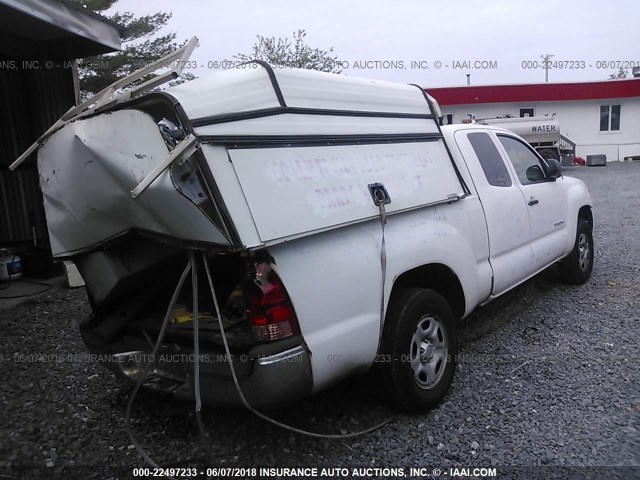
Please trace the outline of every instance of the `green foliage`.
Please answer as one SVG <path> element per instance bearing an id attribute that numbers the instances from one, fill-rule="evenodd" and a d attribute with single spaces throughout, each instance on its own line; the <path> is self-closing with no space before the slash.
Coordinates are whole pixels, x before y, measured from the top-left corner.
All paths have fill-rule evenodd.
<path id="1" fill-rule="evenodd" d="M 75 0 L 74 3 L 80 4 L 84 7 L 94 12 L 102 12 L 112 7 L 118 0 Z"/>
<path id="2" fill-rule="evenodd" d="M 293 33 L 293 43 L 288 38 L 265 37 L 261 35 L 257 35 L 257 41 L 254 45 L 250 54 L 238 54 L 233 57 L 241 61 L 262 60 L 273 66 L 299 68 L 336 73 L 341 73 L 341 65 L 336 56 L 332 56 L 333 46 L 328 51 L 317 48 L 312 48 L 305 43 L 306 30 L 299 30 Z"/>
<path id="3" fill-rule="evenodd" d="M 110 19 L 123 27 L 123 42 L 129 42 L 141 38 L 153 35 L 161 28 L 165 26 L 172 17 L 172 13 L 159 12 L 152 15 L 148 15 L 140 17 L 135 17 L 131 12 L 117 12 L 110 17 Z M 176 39 L 174 33 L 172 39 Z"/>
<path id="4" fill-rule="evenodd" d="M 79 68 L 80 84 L 83 98 L 89 98 L 116 81 L 149 64 L 171 53 L 184 44 L 180 45 L 176 42 L 177 33 L 171 32 L 158 36 L 158 32 L 167 25 L 172 16 L 170 12 L 158 12 L 154 14 L 137 17 L 132 12 L 117 12 L 109 16 L 103 13 L 116 4 L 118 0 L 73 0 L 86 8 L 102 15 L 121 26 L 121 31 L 123 46 L 121 51 L 78 60 Z M 174 85 L 196 77 L 190 73 L 185 73 L 178 79 L 170 83 Z M 150 76 L 139 81 L 138 84 L 147 80 Z"/>

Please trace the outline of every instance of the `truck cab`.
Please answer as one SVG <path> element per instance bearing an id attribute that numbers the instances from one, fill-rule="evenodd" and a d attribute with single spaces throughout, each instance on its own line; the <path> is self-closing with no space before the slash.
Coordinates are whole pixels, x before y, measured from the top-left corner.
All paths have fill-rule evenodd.
<path id="1" fill-rule="evenodd" d="M 552 159 L 546 161 L 522 138 L 507 129 L 475 125 L 450 125 L 442 128 L 445 138 L 462 170 L 467 173 L 484 211 L 490 247 L 490 259 L 493 271 L 492 299 L 539 272 L 566 255 L 571 250 L 578 217 L 584 215 L 589 218 L 589 195 L 585 185 L 579 180 L 561 175 L 559 163 Z"/>

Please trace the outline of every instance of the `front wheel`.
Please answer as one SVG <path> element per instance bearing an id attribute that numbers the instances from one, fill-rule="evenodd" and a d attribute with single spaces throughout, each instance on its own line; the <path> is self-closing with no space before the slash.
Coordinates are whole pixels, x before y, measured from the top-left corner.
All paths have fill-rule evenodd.
<path id="1" fill-rule="evenodd" d="M 411 412 L 419 412 L 429 410 L 438 404 L 445 396 L 452 382 L 455 373 L 457 350 L 457 335 L 454 315 L 445 299 L 438 293 L 432 290 L 416 288 L 407 288 L 399 292 L 391 299 L 385 324 L 382 348 L 384 355 L 389 361 L 382 365 L 382 373 L 395 405 L 400 409 Z"/>
<path id="2" fill-rule="evenodd" d="M 588 221 L 579 217 L 575 243 L 572 252 L 564 259 L 560 263 L 560 269 L 561 279 L 567 283 L 577 285 L 584 284 L 590 277 L 593 268 L 594 252 L 592 229 Z"/>

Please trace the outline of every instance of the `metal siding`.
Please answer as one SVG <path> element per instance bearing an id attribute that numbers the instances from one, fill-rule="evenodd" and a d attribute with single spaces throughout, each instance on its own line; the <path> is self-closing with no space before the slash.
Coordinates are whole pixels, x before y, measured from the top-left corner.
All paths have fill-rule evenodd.
<path id="1" fill-rule="evenodd" d="M 34 141 L 70 107 L 74 104 L 74 93 L 71 69 L 55 68 L 50 70 L 44 69 L 23 70 L 19 68 L 21 61 L 15 60 L 17 68 L 0 68 L 0 245 L 23 243 L 33 244 L 32 226 L 35 225 L 38 247 L 49 249 L 49 241 L 38 174 L 34 157 L 15 172 L 10 172 L 7 167 Z M 0 62 L 12 60 L 0 58 Z"/>

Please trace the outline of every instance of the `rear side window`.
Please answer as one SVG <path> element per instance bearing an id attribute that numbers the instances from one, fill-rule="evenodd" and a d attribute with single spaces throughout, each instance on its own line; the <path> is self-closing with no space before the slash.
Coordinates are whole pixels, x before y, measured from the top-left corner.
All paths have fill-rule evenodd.
<path id="1" fill-rule="evenodd" d="M 512 184 L 511 179 L 505 164 L 498 150 L 493 141 L 487 133 L 483 132 L 474 132 L 468 134 L 468 138 L 479 160 L 487 180 L 490 185 L 500 187 L 510 187 Z"/>

